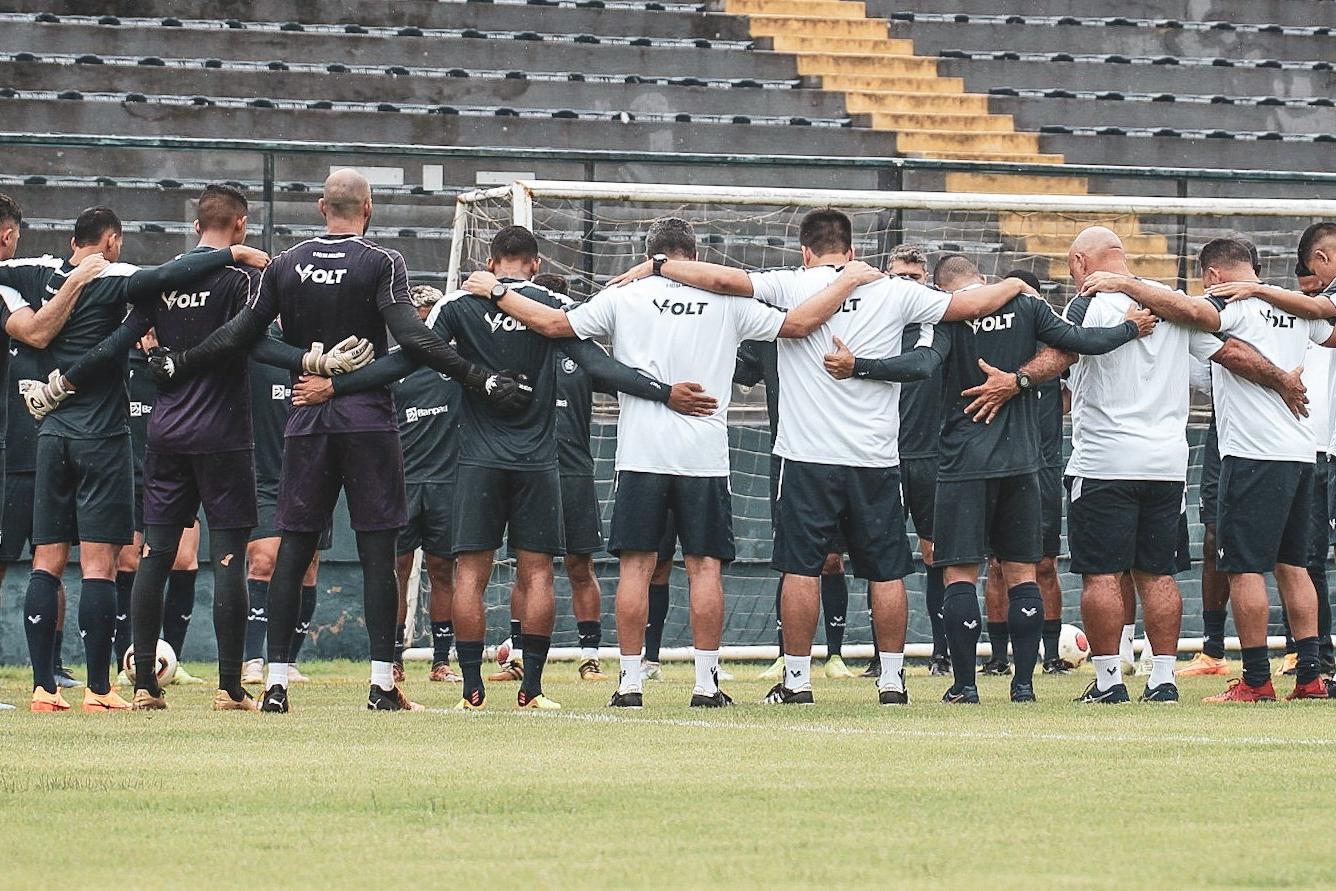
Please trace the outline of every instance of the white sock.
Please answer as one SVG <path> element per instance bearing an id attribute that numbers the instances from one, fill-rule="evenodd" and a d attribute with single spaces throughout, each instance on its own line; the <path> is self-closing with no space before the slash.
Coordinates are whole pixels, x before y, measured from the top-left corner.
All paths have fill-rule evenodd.
<path id="1" fill-rule="evenodd" d="M 393 663 L 386 661 L 373 661 L 371 663 L 371 683 L 387 692 L 391 691 L 394 687 L 393 668 Z"/>
<path id="2" fill-rule="evenodd" d="M 897 653 L 879 652 L 881 671 L 877 684 L 879 691 L 886 690 L 904 691 L 903 667 L 904 657 L 903 652 Z"/>
<path id="3" fill-rule="evenodd" d="M 1135 632 L 1135 624 L 1123 625 L 1119 655 L 1128 664 L 1135 664 L 1134 642 Z"/>
<path id="4" fill-rule="evenodd" d="M 717 673 L 719 661 L 719 650 L 707 650 L 693 649 L 696 679 L 694 692 L 702 695 L 711 696 L 718 690 Z"/>
<path id="5" fill-rule="evenodd" d="M 783 686 L 790 691 L 797 692 L 811 689 L 811 656 L 790 656 L 785 654 L 784 658 L 785 666 L 785 676 L 783 682 Z"/>
<path id="6" fill-rule="evenodd" d="M 288 681 L 289 667 L 287 663 L 269 663 L 268 668 L 268 679 L 266 685 L 266 689 L 270 687 L 277 686 L 285 687 L 288 686 Z"/>
<path id="7" fill-rule="evenodd" d="M 1102 692 L 1106 691 L 1119 684 L 1123 684 L 1122 673 L 1122 656 L 1118 655 L 1111 656 L 1094 656 L 1092 660 L 1096 673 L 1097 689 Z"/>
<path id="8" fill-rule="evenodd" d="M 629 655 L 622 654 L 620 658 L 619 693 L 642 692 L 643 678 L 642 680 L 641 658 L 639 654 Z"/>
<path id="9" fill-rule="evenodd" d="M 1165 684 L 1175 684 L 1174 668 L 1176 659 L 1175 655 L 1154 655 L 1152 659 L 1152 669 L 1148 684 L 1151 688 Z"/>
<path id="10" fill-rule="evenodd" d="M 599 651 L 597 647 L 580 647 L 581 658 L 586 660 L 593 659 L 598 659 L 599 655 Z"/>

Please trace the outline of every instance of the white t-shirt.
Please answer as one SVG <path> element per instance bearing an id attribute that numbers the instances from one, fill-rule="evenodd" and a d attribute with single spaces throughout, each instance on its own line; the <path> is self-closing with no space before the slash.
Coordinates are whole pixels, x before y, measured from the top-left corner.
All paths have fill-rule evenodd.
<path id="1" fill-rule="evenodd" d="M 568 312 L 568 319 L 577 336 L 585 339 L 602 336 L 611 338 L 614 358 L 667 383 L 695 382 L 720 401 L 717 411 L 706 418 L 677 414 L 665 404 L 621 394 L 615 466 L 617 470 L 701 477 L 729 476 L 727 417 L 738 345 L 743 340 L 774 341 L 786 317 L 783 312 L 752 299 L 718 295 L 658 277 L 649 277 L 608 289 Z"/>
<path id="2" fill-rule="evenodd" d="M 1309 394 L 1309 418 L 1316 442 L 1316 454 L 1327 455 L 1332 434 L 1330 406 L 1326 396 L 1330 388 L 1331 350 L 1316 344 L 1310 344 L 1305 357 L 1303 371 L 1301 376 Z"/>
<path id="3" fill-rule="evenodd" d="M 1100 356 L 1081 356 L 1070 372 L 1072 435 L 1072 454 L 1066 470 L 1067 475 L 1096 479 L 1185 481 L 1189 454 L 1185 432 L 1189 409 L 1189 385 L 1192 356 L 1204 361 L 1219 351 L 1223 343 L 1214 335 L 1164 321 L 1153 333 Z M 1091 300 L 1081 324 L 1085 327 L 1111 326 L 1120 323 L 1134 300 L 1121 292 L 1100 292 Z"/>
<path id="4" fill-rule="evenodd" d="M 1221 457 L 1232 456 L 1260 460 L 1314 463 L 1316 438 L 1311 418 L 1296 419 L 1278 395 L 1271 390 L 1246 380 L 1217 365 L 1213 370 L 1213 386 Z M 1304 365 L 1310 342 L 1319 344 L 1327 341 L 1333 333 L 1333 326 L 1325 320 L 1311 321 L 1300 319 L 1255 297 L 1227 304 L 1220 312 L 1221 331 L 1244 340 L 1284 372 Z"/>
<path id="5" fill-rule="evenodd" d="M 898 446 L 900 384 L 856 378 L 837 380 L 826 372 L 822 359 L 833 347 L 833 337 L 840 337 L 857 357 L 884 358 L 900 355 L 904 327 L 911 323 L 938 324 L 953 295 L 890 276 L 857 288 L 834 315 L 808 338 L 782 340 L 776 345 L 780 385 L 778 431 L 773 453 L 783 458 L 810 463 L 865 467 L 891 467 L 899 465 Z M 824 266 L 751 273 L 755 297 L 786 309 L 796 307 L 832 282 L 839 272 L 835 267 Z"/>

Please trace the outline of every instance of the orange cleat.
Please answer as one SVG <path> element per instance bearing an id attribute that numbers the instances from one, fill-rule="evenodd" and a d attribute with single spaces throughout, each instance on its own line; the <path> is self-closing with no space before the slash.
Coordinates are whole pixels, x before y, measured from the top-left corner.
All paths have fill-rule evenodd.
<path id="1" fill-rule="evenodd" d="M 1227 660 L 1210 656 L 1203 653 L 1197 653 L 1191 661 L 1176 670 L 1175 674 L 1180 677 L 1228 675 L 1230 670 Z"/>
<path id="2" fill-rule="evenodd" d="M 522 663 L 512 660 L 504 665 L 499 671 L 488 676 L 486 681 L 493 682 L 514 682 L 523 681 L 524 673 Z"/>
<path id="3" fill-rule="evenodd" d="M 1318 699 L 1325 700 L 1329 699 L 1329 682 L 1321 676 L 1306 684 L 1301 685 L 1296 683 L 1294 690 L 1285 697 L 1286 701 L 1291 701 L 1303 699 Z"/>
<path id="4" fill-rule="evenodd" d="M 216 692 L 211 704 L 211 711 L 228 711 L 233 710 L 251 712 L 260 712 L 259 703 L 245 690 L 240 700 L 234 700 L 227 691 L 219 689 Z"/>
<path id="5" fill-rule="evenodd" d="M 161 690 L 159 696 L 154 696 L 146 689 L 135 689 L 133 697 L 132 710 L 142 711 L 151 710 L 166 710 L 168 705 L 164 694 Z"/>
<path id="6" fill-rule="evenodd" d="M 30 711 L 35 713 L 62 712 L 69 711 L 71 707 L 61 694 L 59 688 L 53 693 L 48 693 L 43 687 L 39 686 L 34 689 L 30 707 Z"/>
<path id="7" fill-rule="evenodd" d="M 1214 696 L 1206 697 L 1201 701 L 1214 704 L 1238 702 L 1276 702 L 1276 694 L 1272 683 L 1269 678 L 1262 687 L 1249 686 L 1242 678 L 1230 679 L 1227 689 L 1223 692 Z"/>
<path id="8" fill-rule="evenodd" d="M 83 712 L 96 713 L 102 713 L 116 711 L 131 710 L 132 706 L 113 689 L 104 694 L 96 694 L 89 688 L 85 686 L 82 708 Z"/>

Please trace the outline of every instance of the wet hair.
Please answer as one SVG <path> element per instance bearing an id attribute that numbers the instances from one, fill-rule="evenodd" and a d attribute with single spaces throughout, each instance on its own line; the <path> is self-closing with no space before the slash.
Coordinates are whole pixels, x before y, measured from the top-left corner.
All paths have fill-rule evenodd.
<path id="1" fill-rule="evenodd" d="M 569 280 L 564 276 L 552 273 L 542 273 L 535 276 L 531 279 L 532 283 L 540 286 L 554 293 L 562 295 L 568 295 L 569 291 Z"/>
<path id="2" fill-rule="evenodd" d="M 76 248 L 94 245 L 100 242 L 106 233 L 110 231 L 118 234 L 122 232 L 122 224 L 116 213 L 110 208 L 103 206 L 97 206 L 86 209 L 80 213 L 74 224 L 73 241 Z"/>
<path id="3" fill-rule="evenodd" d="M 493 261 L 512 260 L 536 260 L 540 257 L 537 240 L 531 231 L 523 226 L 512 225 L 503 228 L 493 237 L 490 247 L 490 256 Z"/>

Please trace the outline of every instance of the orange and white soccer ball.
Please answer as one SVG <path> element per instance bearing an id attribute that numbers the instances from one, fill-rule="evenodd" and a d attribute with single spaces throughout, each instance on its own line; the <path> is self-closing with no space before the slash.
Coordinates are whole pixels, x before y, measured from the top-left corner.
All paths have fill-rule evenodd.
<path id="1" fill-rule="evenodd" d="M 156 657 L 156 674 L 159 685 L 164 686 L 171 682 L 177 670 L 178 662 L 177 656 L 170 644 L 163 640 L 159 640 L 157 644 Z M 135 662 L 133 645 L 127 650 L 123 659 L 122 667 L 132 682 L 135 677 Z"/>
<path id="2" fill-rule="evenodd" d="M 496 654 L 496 660 L 499 665 L 504 666 L 509 663 L 513 652 L 513 643 L 511 638 L 507 638 L 497 647 Z"/>
<path id="3" fill-rule="evenodd" d="M 1061 628 L 1058 645 L 1058 656 L 1074 666 L 1079 666 L 1089 658 L 1091 652 L 1089 642 L 1083 630 L 1075 625 L 1065 624 Z"/>

